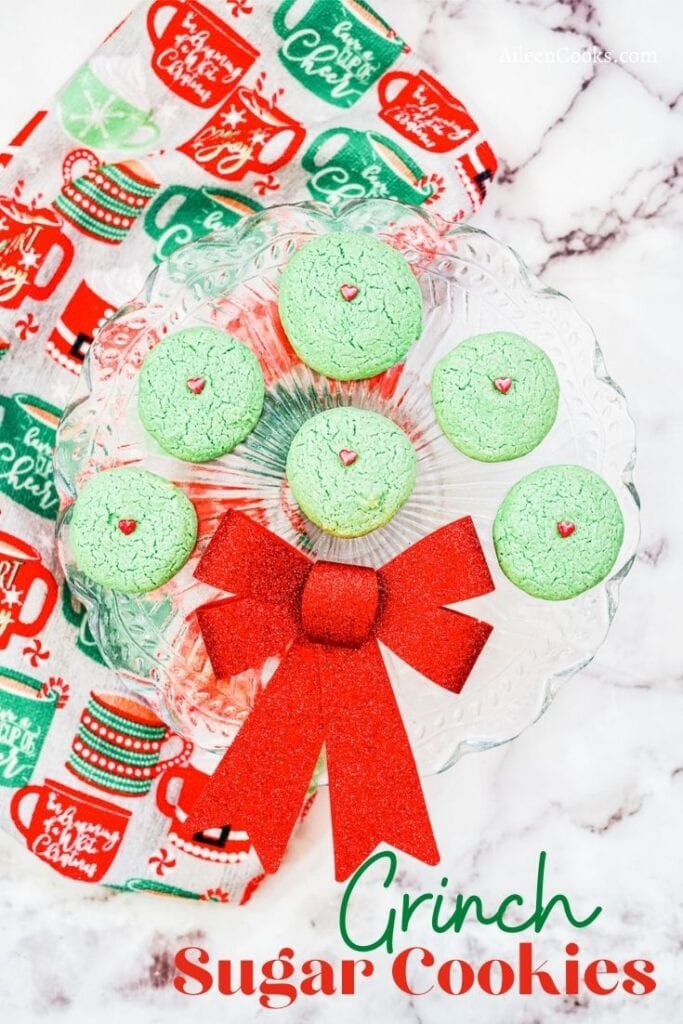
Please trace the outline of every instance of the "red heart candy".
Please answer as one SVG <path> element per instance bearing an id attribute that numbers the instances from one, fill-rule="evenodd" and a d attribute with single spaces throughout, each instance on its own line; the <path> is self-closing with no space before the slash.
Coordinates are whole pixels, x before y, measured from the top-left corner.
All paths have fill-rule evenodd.
<path id="1" fill-rule="evenodd" d="M 509 391 L 512 385 L 512 378 L 499 378 L 494 381 L 494 385 L 500 393 L 505 394 Z"/>
<path id="2" fill-rule="evenodd" d="M 566 538 L 570 536 L 575 532 L 576 526 L 573 522 L 569 521 L 561 521 L 557 523 L 557 530 L 561 537 Z"/>
<path id="3" fill-rule="evenodd" d="M 340 288 L 341 294 L 345 301 L 351 301 L 356 298 L 359 293 L 359 288 L 352 284 L 342 284 Z"/>
<path id="4" fill-rule="evenodd" d="M 357 460 L 358 456 L 356 452 L 351 450 L 346 449 L 342 449 L 339 453 L 339 457 L 344 466 L 348 466 L 352 464 Z"/>
<path id="5" fill-rule="evenodd" d="M 190 390 L 195 394 L 200 394 L 203 390 L 206 384 L 206 380 L 201 377 L 192 377 L 187 380 L 187 385 Z"/>
<path id="6" fill-rule="evenodd" d="M 118 527 L 123 534 L 128 535 L 132 534 L 135 530 L 137 526 L 137 522 L 133 519 L 122 519 L 118 521 Z"/>

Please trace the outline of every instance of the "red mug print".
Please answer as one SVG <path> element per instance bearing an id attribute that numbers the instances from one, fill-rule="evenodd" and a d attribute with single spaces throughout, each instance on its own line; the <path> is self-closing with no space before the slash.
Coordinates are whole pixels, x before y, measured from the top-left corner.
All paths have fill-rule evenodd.
<path id="1" fill-rule="evenodd" d="M 267 100 L 258 90 L 239 87 L 233 99 L 222 106 L 192 138 L 180 146 L 179 150 L 189 156 L 204 170 L 224 180 L 240 180 L 249 172 L 267 173 L 275 171 L 287 163 L 302 144 L 306 133 L 303 126 L 277 107 L 275 100 Z"/>
<path id="2" fill-rule="evenodd" d="M 58 586 L 52 574 L 43 564 L 39 552 L 27 543 L 4 532 L 0 532 L 0 651 L 7 647 L 12 636 L 33 637 L 41 632 L 53 610 L 58 596 Z"/>
<path id="3" fill-rule="evenodd" d="M 16 791 L 10 806 L 10 815 L 17 830 L 24 836 L 28 849 L 60 874 L 76 880 L 95 883 L 103 878 L 116 856 L 131 815 L 131 811 L 84 792 L 74 790 L 60 782 L 48 779 L 41 785 L 29 785 Z M 27 821 L 22 815 L 26 799 L 32 796 L 37 799 Z"/>
<path id="4" fill-rule="evenodd" d="M 67 769 L 84 781 L 107 792 L 132 798 L 147 795 L 154 780 L 164 771 L 187 763 L 193 748 L 193 743 L 172 732 L 147 705 L 118 692 L 106 693 L 91 692 L 89 702 L 82 712 L 79 728 L 74 738 Z M 178 741 L 182 747 L 174 756 L 161 760 L 161 751 L 167 741 Z"/>
<path id="5" fill-rule="evenodd" d="M 388 72 L 380 81 L 378 88 L 381 106 L 380 117 L 403 136 L 422 148 L 432 152 L 443 153 L 449 152 L 465 142 L 478 131 L 478 127 L 465 108 L 443 85 L 424 70 L 416 74 L 405 71 Z"/>
<path id="6" fill-rule="evenodd" d="M 196 0 L 156 0 L 149 9 L 147 17 L 148 31 L 154 47 L 152 67 L 164 84 L 183 99 L 200 107 L 209 108 L 225 100 L 233 91 L 260 54 L 249 42 L 237 34 L 223 21 Z M 159 27 L 164 11 L 170 11 L 171 15 L 164 27 Z"/>
<path id="7" fill-rule="evenodd" d="M 201 859 L 219 863 L 241 863 L 251 850 L 251 842 L 246 832 L 229 824 L 199 833 L 189 832 L 185 826 L 191 810 L 211 776 L 190 765 L 183 767 L 167 771 L 161 778 L 156 793 L 157 806 L 162 813 L 171 819 L 169 830 L 169 840 L 176 848 Z M 171 800 L 168 793 L 172 788 L 175 792 L 175 798 Z"/>
<path id="8" fill-rule="evenodd" d="M 489 144 L 483 141 L 459 157 L 455 162 L 454 167 L 464 187 L 472 206 L 473 213 L 478 210 L 486 197 L 488 186 L 496 174 L 498 163 L 495 155 Z"/>
<path id="9" fill-rule="evenodd" d="M 77 375 L 79 374 L 85 357 L 97 331 L 115 311 L 115 305 L 104 299 L 94 291 L 86 281 L 82 280 L 69 300 L 46 343 L 46 351 L 61 367 Z"/>
<path id="10" fill-rule="evenodd" d="M 26 297 L 39 301 L 48 298 L 54 291 L 66 273 L 73 259 L 74 251 L 72 243 L 62 231 L 62 221 L 54 211 L 46 208 L 32 209 L 8 197 L 0 197 L 0 307 L 17 309 Z"/>

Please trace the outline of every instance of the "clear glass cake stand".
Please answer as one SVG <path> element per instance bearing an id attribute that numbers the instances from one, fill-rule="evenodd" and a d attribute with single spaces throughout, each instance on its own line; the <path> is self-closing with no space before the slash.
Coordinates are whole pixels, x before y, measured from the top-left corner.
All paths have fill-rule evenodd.
<path id="1" fill-rule="evenodd" d="M 632 478 L 636 436 L 623 393 L 607 373 L 595 335 L 565 296 L 540 284 L 515 252 L 485 233 L 462 226 L 443 227 L 421 211 L 386 200 L 352 203 L 336 212 L 313 203 L 275 207 L 247 219 L 231 229 L 181 249 L 151 274 L 141 294 L 108 322 L 92 345 L 75 395 L 59 427 L 55 472 L 62 501 L 58 530 L 60 554 L 68 582 L 88 610 L 90 626 L 107 663 L 176 730 L 210 751 L 226 749 L 278 664 L 276 656 L 230 680 L 214 678 L 193 613 L 199 605 L 223 595 L 193 579 L 196 563 L 227 507 L 240 508 L 313 557 L 379 566 L 427 533 L 460 516 L 472 515 L 495 581 L 495 592 L 457 607 L 494 625 L 493 632 L 463 691 L 456 697 L 430 682 L 387 650 L 383 651 L 421 774 L 443 771 L 467 751 L 482 750 L 511 739 L 536 720 L 549 705 L 560 685 L 590 661 L 605 637 L 617 608 L 620 585 L 633 563 L 639 529 L 638 499 Z M 339 384 L 320 377 L 299 363 L 284 338 L 277 314 L 278 276 L 296 248 L 317 234 L 340 230 L 367 231 L 396 245 L 415 268 L 425 300 L 425 330 L 402 365 L 371 381 Z M 568 602 L 543 602 L 515 589 L 498 568 L 491 537 L 492 522 L 502 498 L 515 482 L 541 465 L 573 462 L 593 469 L 607 480 L 620 502 L 626 526 L 622 548 L 611 576 L 592 590 Z M 182 463 L 167 455 L 144 433 L 136 413 L 137 372 L 146 353 L 167 332 L 202 323 L 223 328 L 253 347 L 263 366 L 268 391 L 264 414 L 254 433 L 232 453 L 205 465 Z M 325 535 L 300 515 L 289 493 L 283 469 L 290 440 L 302 422 L 318 410 L 348 403 L 388 414 L 411 435 L 419 454 L 418 483 L 410 500 L 388 526 L 362 539 L 342 540 Z M 466 336 L 503 328 L 526 335 L 550 355 L 561 381 L 561 398 L 557 423 L 537 449 L 524 458 L 500 464 L 479 464 L 456 451 L 442 436 L 430 407 L 429 380 L 436 360 Z M 172 581 L 149 595 L 130 596 L 103 590 L 77 570 L 69 540 L 70 508 L 84 482 L 97 471 L 119 465 L 142 466 L 177 483 L 195 503 L 200 521 L 200 539 L 191 560 Z"/>

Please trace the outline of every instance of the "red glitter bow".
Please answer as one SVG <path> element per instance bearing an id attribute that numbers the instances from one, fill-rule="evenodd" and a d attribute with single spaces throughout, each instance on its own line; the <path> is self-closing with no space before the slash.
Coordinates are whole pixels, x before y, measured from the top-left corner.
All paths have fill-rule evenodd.
<path id="1" fill-rule="evenodd" d="M 488 624 L 443 606 L 491 592 L 494 586 L 471 518 L 463 518 L 430 534 L 378 570 L 354 565 L 311 560 L 241 512 L 227 512 L 196 569 L 197 579 L 236 595 L 204 606 L 197 613 L 208 655 L 218 677 L 231 677 L 277 654 L 283 659 L 193 809 L 186 827 L 196 832 L 236 819 L 248 832 L 266 872 L 277 871 L 300 811 L 323 744 L 326 748 L 337 880 L 345 880 L 381 841 L 399 848 L 431 865 L 440 860 L 413 756 L 377 641 L 437 684 L 456 694 L 461 690 L 492 629 Z"/>

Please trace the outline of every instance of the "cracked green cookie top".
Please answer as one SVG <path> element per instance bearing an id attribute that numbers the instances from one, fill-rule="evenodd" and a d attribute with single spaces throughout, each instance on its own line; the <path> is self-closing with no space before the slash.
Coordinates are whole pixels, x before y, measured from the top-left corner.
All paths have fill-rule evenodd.
<path id="1" fill-rule="evenodd" d="M 183 461 L 204 462 L 228 453 L 253 430 L 261 414 L 264 397 L 264 380 L 258 360 L 251 350 L 225 332 L 209 327 L 195 327 L 178 331 L 168 336 L 152 349 L 145 358 L 139 377 L 138 411 L 143 426 L 165 451 Z"/>
<path id="2" fill-rule="evenodd" d="M 180 489 L 168 481 L 143 469 L 123 467 L 100 472 L 86 483 L 75 502 L 70 523 L 70 541 L 78 568 L 101 586 L 128 593 L 139 593 L 154 590 L 172 578 L 188 560 L 196 543 L 197 519 L 194 506 Z"/>
<path id="3" fill-rule="evenodd" d="M 485 462 L 495 462 L 516 459 L 530 452 L 545 438 L 556 420 L 559 396 L 559 382 L 552 362 L 540 348 L 522 336 L 508 332 L 498 331 L 468 338 L 459 344 L 438 362 L 432 375 L 432 400 L 438 422 L 452 444 L 470 458 Z"/>
<path id="4" fill-rule="evenodd" d="M 283 327 L 292 346 L 302 361 L 317 372 L 336 380 L 355 380 L 369 378 L 400 362 L 422 331 L 423 303 L 417 280 L 403 256 L 390 246 L 368 234 L 360 232 L 342 232 L 323 235 L 304 245 L 287 264 L 280 279 L 279 312 Z"/>
<path id="5" fill-rule="evenodd" d="M 286 473 L 293 496 L 306 516 L 323 530 L 339 537 L 359 537 L 388 523 L 412 493 L 416 478 L 417 458 L 414 448 L 405 433 L 389 419 L 376 413 L 351 407 L 340 407 L 317 414 L 305 423 L 294 437 L 287 459 Z"/>
<path id="6" fill-rule="evenodd" d="M 521 479 L 506 495 L 497 513 L 493 527 L 494 546 L 501 569 L 514 584 L 531 595 L 548 600 L 562 600 L 574 597 L 593 587 L 606 577 L 614 565 L 622 543 L 624 532 L 623 518 L 616 496 L 604 480 L 590 469 L 572 465 L 556 465 L 542 468 Z"/>

